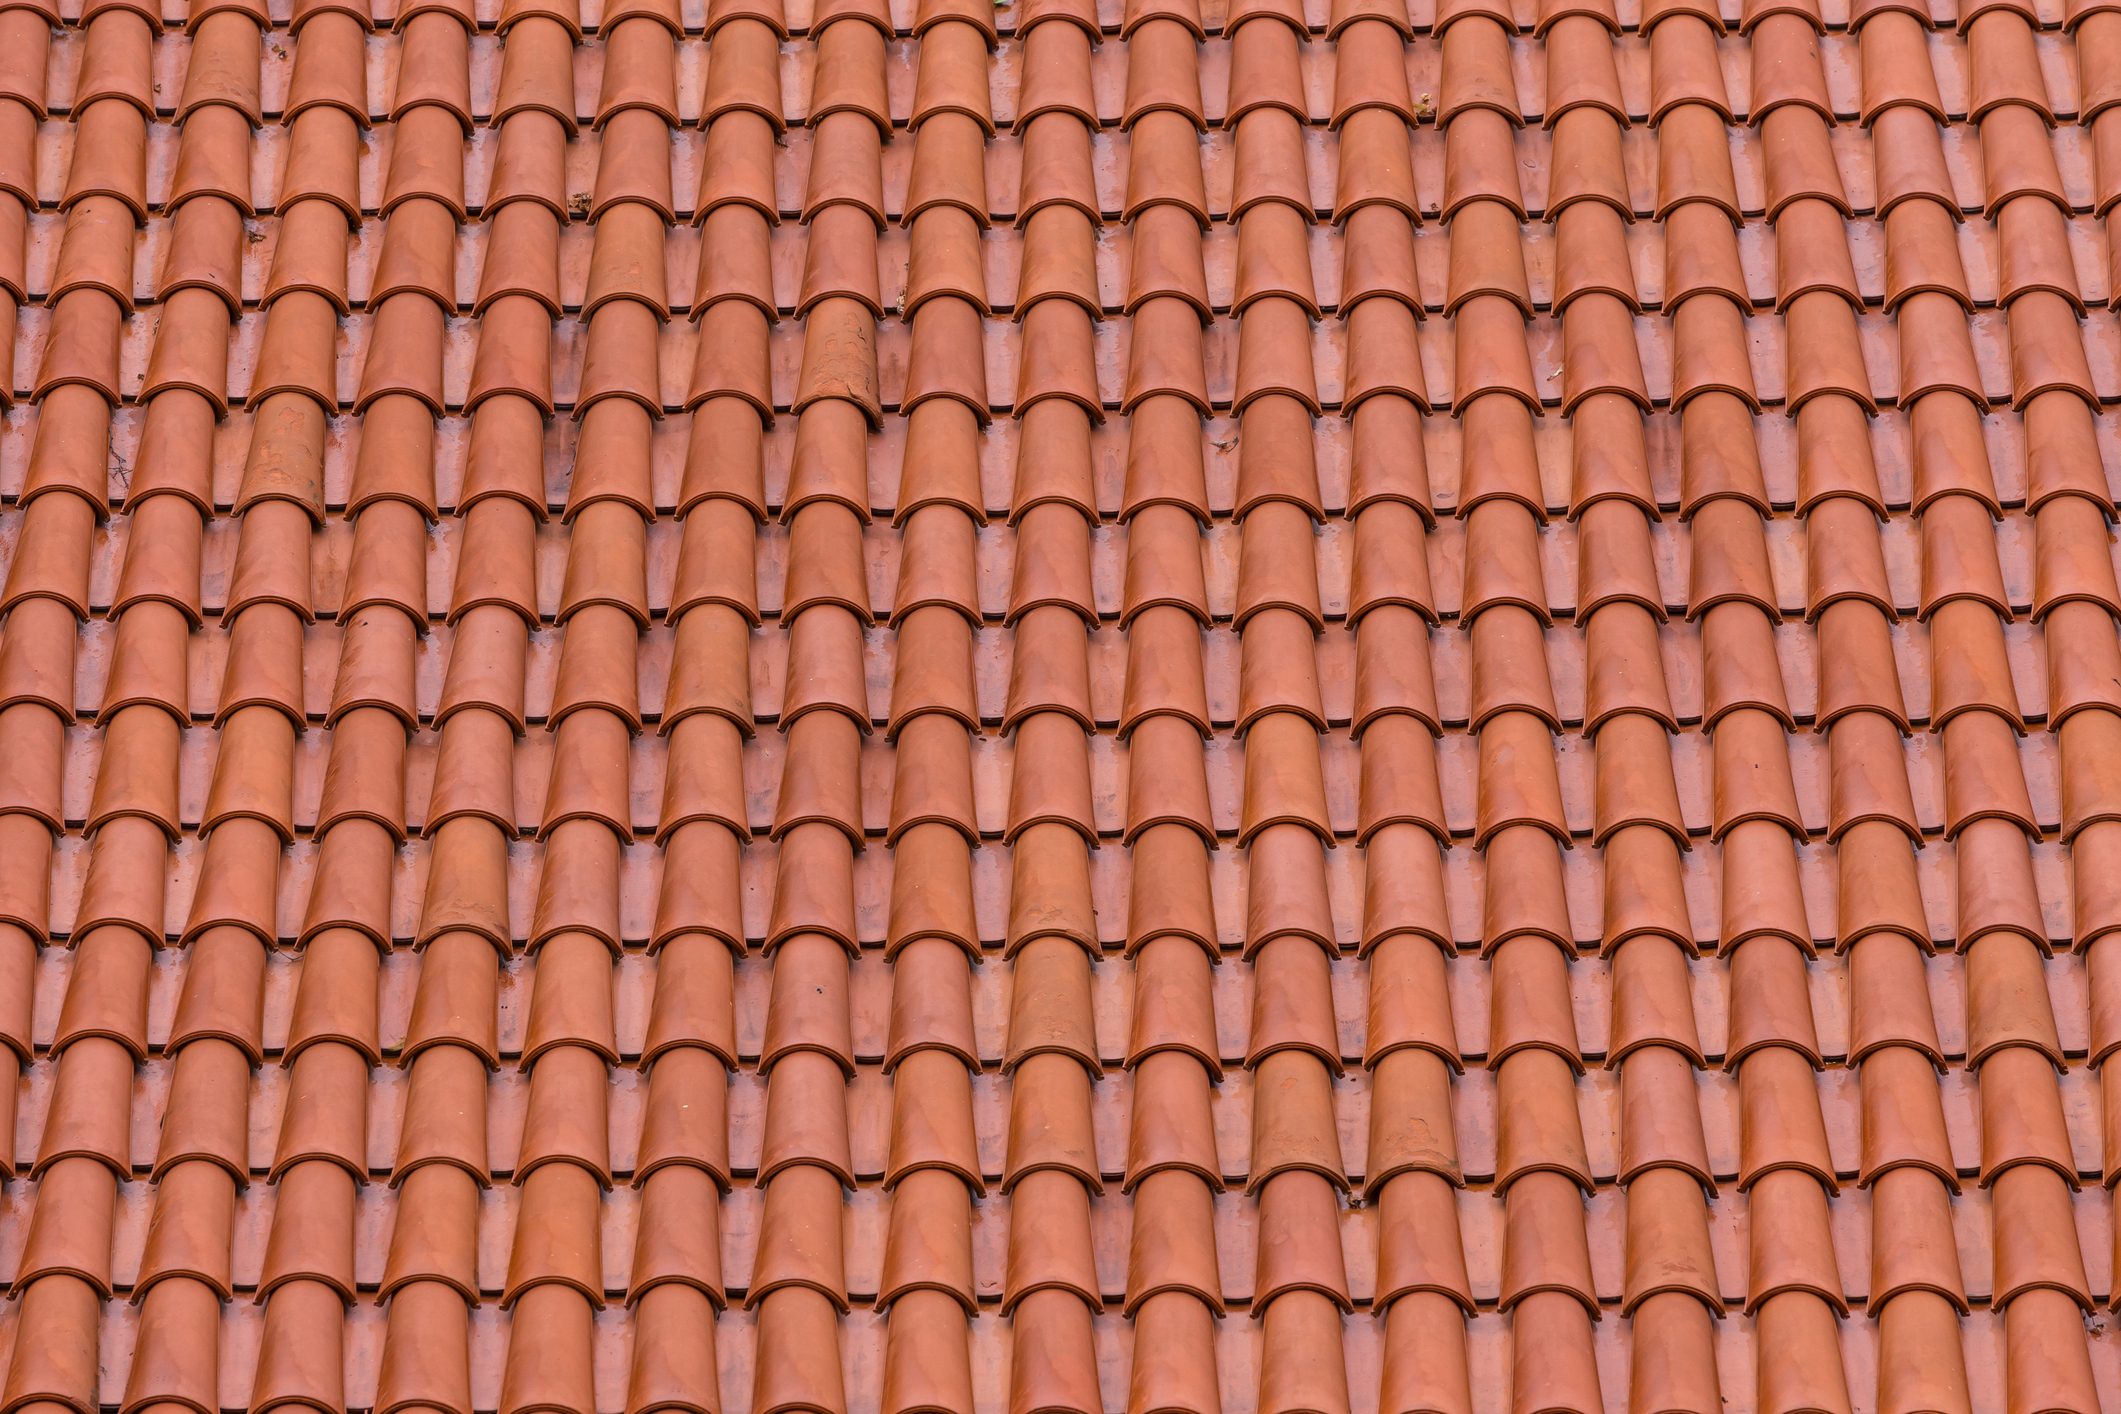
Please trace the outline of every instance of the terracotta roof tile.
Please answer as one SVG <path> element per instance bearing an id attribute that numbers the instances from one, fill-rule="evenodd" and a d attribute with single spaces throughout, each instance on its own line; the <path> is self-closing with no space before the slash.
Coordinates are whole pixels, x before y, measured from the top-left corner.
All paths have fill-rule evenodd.
<path id="1" fill-rule="evenodd" d="M 0 4 L 0 1041 L 21 1074 L 0 1096 L 14 1167 L 0 1226 L 0 1414 L 187 1408 L 515 1414 L 2109 1408 L 2120 1385 L 2110 1184 L 2121 1167 L 2121 637 L 2111 529 L 2121 23 L 2107 4 L 1655 3 L 727 0 Z"/>

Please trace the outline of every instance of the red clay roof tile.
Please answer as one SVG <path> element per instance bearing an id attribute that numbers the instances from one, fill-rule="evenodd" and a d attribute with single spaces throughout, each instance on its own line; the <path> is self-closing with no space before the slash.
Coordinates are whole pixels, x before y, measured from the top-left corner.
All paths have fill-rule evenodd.
<path id="1" fill-rule="evenodd" d="M 2117 249 L 2097 227 L 2121 189 L 2121 25 L 2109 5 L 1416 3 L 770 0 L 141 6 L 0 4 L 0 848 L 0 1044 L 15 1056 L 0 1414 L 165 1407 L 589 1414 L 1104 1410 L 2099 1409 L 2112 1404 L 2121 1042 L 2121 595 L 2110 545 Z"/>

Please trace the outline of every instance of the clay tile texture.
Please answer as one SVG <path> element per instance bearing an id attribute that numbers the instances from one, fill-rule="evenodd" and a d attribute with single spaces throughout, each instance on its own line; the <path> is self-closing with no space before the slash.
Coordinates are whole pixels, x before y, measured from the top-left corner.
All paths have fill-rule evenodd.
<path id="1" fill-rule="evenodd" d="M 1084 0 L 0 0 L 0 1043 L 17 1081 L 0 1087 L 0 1414 L 2121 1414 L 2121 561 L 2121 225 L 2121 6 L 2106 0 L 1088 0 Z"/>

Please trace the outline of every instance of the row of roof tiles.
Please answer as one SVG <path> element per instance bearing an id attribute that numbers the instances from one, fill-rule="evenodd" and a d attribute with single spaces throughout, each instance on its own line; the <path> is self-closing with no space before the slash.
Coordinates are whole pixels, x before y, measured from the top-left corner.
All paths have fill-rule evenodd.
<path id="1" fill-rule="evenodd" d="M 111 4 L 79 17 L 8 8 L 7 151 L 11 551 L 0 632 L 0 1035 L 20 1057 L 5 1408 L 509 1410 L 2097 1408 L 2113 1387 L 2115 1089 L 2121 659 L 2104 448 L 2114 365 L 2103 231 L 2115 13 L 1969 7 L 1952 36 L 1921 10 L 1497 8 L 820 8 L 409 10 L 382 28 L 358 6 L 200 9 L 157 45 L 161 16 Z"/>

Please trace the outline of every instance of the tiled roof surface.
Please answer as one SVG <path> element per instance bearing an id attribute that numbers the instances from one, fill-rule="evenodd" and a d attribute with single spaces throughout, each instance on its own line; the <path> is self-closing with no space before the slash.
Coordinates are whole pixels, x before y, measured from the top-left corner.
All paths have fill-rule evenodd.
<path id="1" fill-rule="evenodd" d="M 2111 1178 L 2120 1160 L 2121 926 L 2121 601 L 2110 534 L 2120 395 L 2121 5 L 1683 0 L 1236 0 L 892 0 L 485 0 L 193 2 L 0 7 L 0 544 L 0 1033 L 23 1075 L 3 1096 L 13 1175 L 0 1198 L 0 1414 L 1081 1411 L 2088 1411 L 2121 1409 Z"/>

